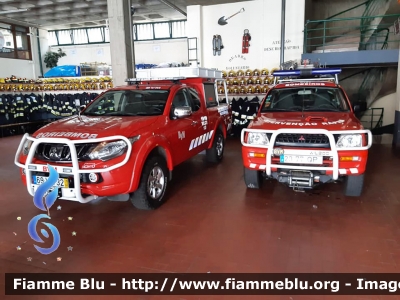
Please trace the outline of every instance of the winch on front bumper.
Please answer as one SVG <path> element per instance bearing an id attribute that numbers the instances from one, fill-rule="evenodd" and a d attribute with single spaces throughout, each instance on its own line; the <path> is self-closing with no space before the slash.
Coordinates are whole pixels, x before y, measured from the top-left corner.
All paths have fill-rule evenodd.
<path id="1" fill-rule="evenodd" d="M 319 184 L 337 180 L 342 175 L 350 174 L 355 175 L 364 172 L 367 155 L 366 151 L 372 146 L 372 133 L 368 130 L 354 130 L 332 131 L 321 129 L 303 129 L 297 128 L 289 129 L 283 128 L 276 130 L 250 129 L 243 129 L 241 135 L 241 142 L 243 146 L 243 158 L 245 165 L 249 170 L 260 171 L 268 178 L 274 178 L 280 182 L 284 183 L 296 190 L 311 188 Z M 360 139 L 358 145 L 337 142 L 347 136 L 354 136 Z"/>

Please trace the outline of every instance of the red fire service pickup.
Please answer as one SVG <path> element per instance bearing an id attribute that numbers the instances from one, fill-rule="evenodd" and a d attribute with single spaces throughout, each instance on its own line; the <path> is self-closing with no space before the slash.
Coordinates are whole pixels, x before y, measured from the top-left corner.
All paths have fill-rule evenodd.
<path id="1" fill-rule="evenodd" d="M 59 174 L 58 186 L 60 199 L 75 201 L 86 203 L 98 198 L 107 198 L 112 201 L 131 201 L 137 209 L 156 209 L 164 203 L 168 180 L 172 180 L 172 170 L 179 164 L 204 151 L 209 162 L 218 163 L 223 157 L 225 140 L 231 126 L 231 110 L 228 104 L 218 103 L 217 82 L 222 81 L 226 85 L 220 71 L 201 68 L 181 67 L 137 70 L 137 78 L 127 79 L 128 85 L 113 88 L 101 94 L 87 106 L 80 109 L 79 115 L 65 118 L 49 124 L 36 131 L 32 136 L 24 135 L 15 156 L 15 164 L 20 167 L 22 180 L 32 196 L 39 185 L 48 179 L 49 174 L 48 165 L 54 167 Z"/>
<path id="2" fill-rule="evenodd" d="M 352 106 L 343 88 L 339 85 L 338 76 L 342 69 L 317 69 L 304 66 L 295 70 L 282 70 L 274 73 L 275 83 L 263 99 L 257 116 L 241 134 L 242 152 L 242 157 L 244 164 L 244 178 L 247 188 L 260 188 L 263 179 L 275 179 L 287 185 L 297 191 L 311 189 L 320 184 L 336 181 L 345 179 L 344 192 L 346 196 L 360 196 L 362 192 L 368 154 L 368 150 L 372 143 L 372 135 L 369 130 L 365 130 L 354 114 L 361 106 Z"/>

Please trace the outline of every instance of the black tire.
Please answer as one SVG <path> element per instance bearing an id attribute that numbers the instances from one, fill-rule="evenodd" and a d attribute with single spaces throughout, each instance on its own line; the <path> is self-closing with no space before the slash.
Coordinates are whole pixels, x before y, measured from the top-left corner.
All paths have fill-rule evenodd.
<path id="1" fill-rule="evenodd" d="M 260 189 L 262 185 L 262 174 L 260 171 L 247 169 L 248 168 L 244 168 L 244 180 L 247 187 L 247 188 L 256 189 Z"/>
<path id="2" fill-rule="evenodd" d="M 357 197 L 361 196 L 363 190 L 364 182 L 364 174 L 360 175 L 351 175 L 346 177 L 345 180 L 344 185 L 345 183 L 344 192 L 345 196 L 353 197 Z"/>
<path id="3" fill-rule="evenodd" d="M 162 205 L 165 201 L 165 193 L 167 188 L 168 182 L 168 171 L 165 160 L 159 156 L 155 156 L 148 159 L 144 166 L 141 177 L 138 189 L 131 195 L 130 199 L 132 203 L 137 209 L 146 210 L 152 210 L 156 209 Z M 152 176 L 156 175 L 159 174 L 161 178 L 154 178 L 155 181 L 149 182 Z M 157 182 L 158 179 L 158 184 L 162 184 L 162 188 L 152 188 Z M 152 196 L 151 192 L 155 193 Z"/>
<path id="4" fill-rule="evenodd" d="M 222 161 L 224 151 L 225 143 L 225 139 L 223 134 L 220 129 L 217 129 L 217 130 L 214 137 L 212 148 L 206 150 L 206 157 L 208 162 L 213 163 L 218 163 Z"/>

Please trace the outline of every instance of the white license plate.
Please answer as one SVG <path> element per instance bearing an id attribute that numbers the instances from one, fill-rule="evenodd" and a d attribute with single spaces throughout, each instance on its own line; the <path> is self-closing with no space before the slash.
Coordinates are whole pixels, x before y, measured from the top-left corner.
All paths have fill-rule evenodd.
<path id="1" fill-rule="evenodd" d="M 280 158 L 280 162 L 282 163 L 286 163 L 305 164 L 322 164 L 323 162 L 323 157 L 321 156 L 315 156 L 295 155 L 281 155 Z"/>
<path id="2" fill-rule="evenodd" d="M 36 185 L 39 185 L 47 181 L 48 179 L 48 177 L 40 176 L 33 176 L 33 181 L 32 183 Z M 66 188 L 70 187 L 69 186 L 68 179 L 64 178 L 59 178 L 56 183 L 55 186 Z"/>

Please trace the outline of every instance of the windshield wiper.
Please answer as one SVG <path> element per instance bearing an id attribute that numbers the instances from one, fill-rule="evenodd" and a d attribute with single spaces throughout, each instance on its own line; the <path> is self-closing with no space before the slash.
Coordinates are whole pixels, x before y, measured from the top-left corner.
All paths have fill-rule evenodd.
<path id="1" fill-rule="evenodd" d="M 342 110 L 334 108 L 311 108 L 309 109 L 304 109 L 304 111 L 312 112 L 313 111 L 327 111 L 342 112 Z"/>
<path id="2" fill-rule="evenodd" d="M 106 116 L 136 116 L 137 114 L 137 113 L 121 112 L 113 112 L 104 114 L 102 115 Z"/>
<path id="3" fill-rule="evenodd" d="M 87 112 L 80 115 L 94 116 L 101 116 L 101 114 L 95 113 L 91 112 L 93 113 L 89 112 Z"/>

